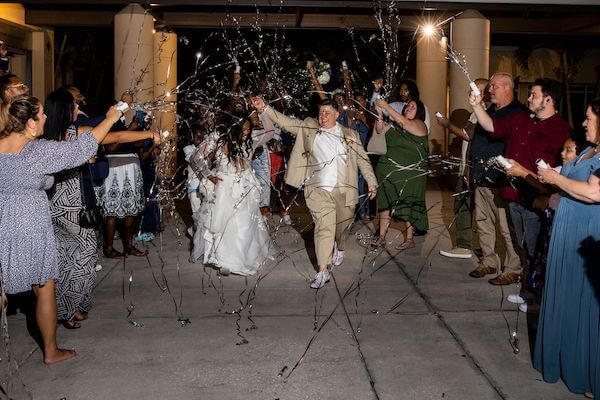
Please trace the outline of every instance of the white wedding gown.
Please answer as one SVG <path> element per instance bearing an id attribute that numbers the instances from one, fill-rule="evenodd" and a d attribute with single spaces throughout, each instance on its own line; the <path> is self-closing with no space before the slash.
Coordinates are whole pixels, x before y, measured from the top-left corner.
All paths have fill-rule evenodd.
<path id="1" fill-rule="evenodd" d="M 213 204 L 209 205 L 211 209 L 210 218 L 204 221 L 204 264 L 216 264 L 218 268 L 225 267 L 235 274 L 244 275 L 254 275 L 264 262 L 268 259 L 273 259 L 276 253 L 274 244 L 270 236 L 266 223 L 259 210 L 260 185 L 249 166 L 238 172 L 234 165 L 229 164 L 227 156 L 218 151 L 216 174 L 221 180 L 215 186 Z"/>
<path id="2" fill-rule="evenodd" d="M 277 253 L 276 247 L 270 236 L 267 225 L 259 210 L 260 185 L 253 172 L 250 160 L 245 160 L 238 166 L 230 162 L 221 149 L 215 149 L 218 137 L 213 136 L 200 146 L 199 151 L 193 158 L 201 173 L 204 177 L 200 184 L 200 191 L 204 198 L 199 215 L 199 229 L 195 232 L 193 258 L 198 259 L 203 258 L 204 264 L 214 264 L 218 268 L 228 268 L 232 274 L 253 275 L 269 259 L 274 259 Z M 207 156 L 214 151 L 213 169 L 208 170 Z M 222 179 L 215 185 L 206 178 L 212 175 Z"/>

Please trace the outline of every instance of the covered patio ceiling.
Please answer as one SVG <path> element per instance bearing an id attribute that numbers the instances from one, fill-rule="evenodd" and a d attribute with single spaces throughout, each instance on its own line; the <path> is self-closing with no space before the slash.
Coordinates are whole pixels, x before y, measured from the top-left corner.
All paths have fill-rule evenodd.
<path id="1" fill-rule="evenodd" d="M 512 0 L 501 2 L 484 1 L 438 1 L 434 2 L 341 0 L 316 1 L 284 0 L 234 0 L 226 1 L 157 0 L 141 4 L 157 19 L 159 25 L 175 28 L 207 28 L 225 26 L 250 26 L 258 24 L 262 27 L 318 29 L 335 29 L 352 27 L 358 29 L 378 29 L 377 21 L 373 16 L 377 10 L 382 10 L 384 16 L 391 10 L 400 17 L 399 30 L 411 31 L 428 21 L 444 21 L 455 16 L 465 9 L 475 9 L 491 21 L 491 33 L 533 34 L 600 35 L 600 0 Z M 26 9 L 26 23 L 39 26 L 63 27 L 74 26 L 111 26 L 114 15 L 131 2 L 124 0 L 84 0 L 74 1 L 58 0 L 50 2 L 30 0 L 21 3 Z"/>

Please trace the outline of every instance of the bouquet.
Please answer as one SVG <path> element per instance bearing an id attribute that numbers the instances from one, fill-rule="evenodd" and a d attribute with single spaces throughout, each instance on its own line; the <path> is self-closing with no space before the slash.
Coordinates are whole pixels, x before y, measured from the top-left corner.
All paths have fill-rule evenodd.
<path id="1" fill-rule="evenodd" d="M 319 84 L 324 85 L 330 81 L 331 77 L 331 67 L 329 63 L 321 61 L 318 58 L 313 61 L 308 62 L 309 69 L 311 66 L 315 70 Z"/>

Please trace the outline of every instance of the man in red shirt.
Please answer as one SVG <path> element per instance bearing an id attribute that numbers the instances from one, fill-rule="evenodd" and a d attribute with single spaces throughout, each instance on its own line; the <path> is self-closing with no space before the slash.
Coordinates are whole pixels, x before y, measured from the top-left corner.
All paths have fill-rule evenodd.
<path id="1" fill-rule="evenodd" d="M 528 97 L 528 107 L 531 113 L 518 112 L 502 118 L 491 118 L 482 106 L 480 97 L 471 93 L 470 102 L 480 125 L 487 131 L 492 138 L 506 140 L 505 157 L 514 159 L 526 168 L 536 171 L 536 159 L 542 159 L 552 166 L 557 166 L 559 159 L 559 152 L 564 142 L 571 134 L 571 129 L 567 122 L 559 116 L 557 109 L 562 95 L 562 87 L 559 82 L 545 78 L 536 80 L 533 84 Z M 509 208 L 518 243 L 527 251 L 529 262 L 533 258 L 540 229 L 540 217 L 533 207 L 534 200 L 543 189 L 541 185 L 537 188 L 522 180 L 516 180 L 514 186 L 508 185 L 500 189 L 500 196 L 509 202 Z M 519 282 L 520 278 L 518 274 L 508 272 L 490 280 L 490 284 L 503 285 Z"/>

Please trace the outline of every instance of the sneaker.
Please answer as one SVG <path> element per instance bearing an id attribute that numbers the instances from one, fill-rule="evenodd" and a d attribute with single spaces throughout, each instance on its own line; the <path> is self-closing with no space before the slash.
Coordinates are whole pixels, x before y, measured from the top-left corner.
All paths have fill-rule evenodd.
<path id="1" fill-rule="evenodd" d="M 455 247 L 450 250 L 441 250 L 439 251 L 440 255 L 451 258 L 455 258 L 468 259 L 472 258 L 472 254 L 471 250 L 463 248 L 457 247 Z"/>
<path id="2" fill-rule="evenodd" d="M 95 267 L 95 271 L 98 272 L 102 270 L 103 269 L 102 265 L 98 264 Z"/>
<path id="3" fill-rule="evenodd" d="M 323 287 L 330 279 L 330 273 L 327 271 L 321 271 L 316 274 L 314 280 L 311 282 L 310 287 L 314 289 L 319 289 Z"/>
<path id="4" fill-rule="evenodd" d="M 285 214 L 282 219 L 282 223 L 285 225 L 292 225 L 292 221 L 290 216 L 288 215 L 290 214 Z"/>
<path id="5" fill-rule="evenodd" d="M 524 313 L 527 313 L 528 309 L 528 307 L 527 303 L 522 303 L 524 304 L 519 304 L 519 310 Z"/>
<path id="6" fill-rule="evenodd" d="M 338 266 L 342 264 L 344 259 L 344 251 L 340 251 L 336 249 L 335 248 L 332 258 L 332 265 L 334 266 Z"/>
<path id="7" fill-rule="evenodd" d="M 469 276 L 476 278 L 480 278 L 483 277 L 488 274 L 493 274 L 497 272 L 495 268 L 487 266 L 481 265 L 480 264 L 477 268 L 469 273 Z"/>
<path id="8" fill-rule="evenodd" d="M 515 283 L 519 283 L 521 281 L 521 277 L 519 274 L 512 272 L 506 272 L 499 275 L 494 278 L 488 280 L 489 283 L 493 285 L 507 285 Z"/>
<path id="9" fill-rule="evenodd" d="M 516 304 L 524 304 L 527 302 L 518 294 L 509 294 L 507 297 L 507 301 Z"/>

